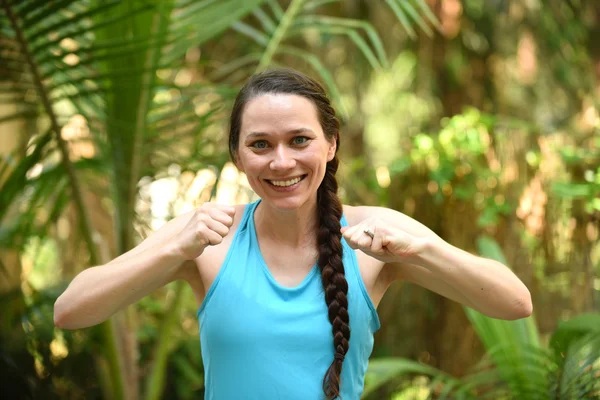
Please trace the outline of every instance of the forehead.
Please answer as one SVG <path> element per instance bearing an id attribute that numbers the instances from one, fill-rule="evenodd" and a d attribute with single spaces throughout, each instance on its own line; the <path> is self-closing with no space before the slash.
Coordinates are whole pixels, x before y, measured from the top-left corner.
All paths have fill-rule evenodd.
<path id="1" fill-rule="evenodd" d="M 307 128 L 321 130 L 316 107 L 312 101 L 304 97 L 291 94 L 263 94 L 254 98 L 247 103 L 241 118 L 241 128 L 242 134 L 252 131 L 259 131 L 266 132 L 273 131 L 297 129 L 302 126 Z"/>

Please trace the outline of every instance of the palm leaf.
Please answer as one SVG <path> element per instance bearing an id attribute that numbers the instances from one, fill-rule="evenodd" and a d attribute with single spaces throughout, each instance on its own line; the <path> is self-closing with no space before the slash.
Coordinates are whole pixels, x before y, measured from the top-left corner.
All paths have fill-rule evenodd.
<path id="1" fill-rule="evenodd" d="M 472 309 L 465 307 L 465 312 L 473 325 L 494 363 L 501 373 L 503 378 L 513 390 L 529 390 L 529 382 L 534 381 L 541 387 L 547 388 L 548 378 L 545 374 L 535 374 L 535 370 L 527 369 L 528 358 L 540 350 L 539 335 L 532 317 L 513 321 L 508 321 L 490 318 Z M 494 239 L 482 235 L 478 240 L 479 253 L 483 256 L 506 264 L 505 258 L 500 247 Z M 536 394 L 527 392 L 527 395 L 533 396 Z"/>
<path id="2" fill-rule="evenodd" d="M 378 70 L 383 67 L 388 68 L 388 61 L 380 39 L 372 26 L 366 22 L 348 19 L 314 16 L 304 16 L 298 18 L 295 22 L 293 27 L 290 31 L 290 36 L 301 34 L 307 27 L 316 28 L 320 33 L 339 34 L 347 35 L 355 44 L 360 50 L 368 61 L 373 69 Z M 377 55 L 373 52 L 368 44 L 355 29 L 362 29 L 366 32 L 374 47 Z"/>
<path id="3" fill-rule="evenodd" d="M 588 334 L 595 333 L 600 335 L 600 315 L 596 313 L 585 313 L 574 317 L 567 321 L 560 322 L 557 329 L 550 340 L 550 347 L 555 353 L 557 357 L 565 354 L 571 343 Z"/>
<path id="4" fill-rule="evenodd" d="M 593 332 L 579 338 L 571 343 L 564 358 L 563 367 L 554 392 L 556 397 L 560 399 L 588 399 L 597 398 L 600 394 L 600 352 L 600 334 Z"/>
<path id="5" fill-rule="evenodd" d="M 426 22 L 416 9 L 418 8 L 428 21 L 441 32 L 442 30 L 441 25 L 424 0 L 412 0 L 415 5 L 411 4 L 411 0 L 386 0 L 386 2 L 393 12 L 411 39 L 416 39 L 417 35 L 416 32 L 412 26 L 412 22 L 416 23 L 429 37 L 433 36 L 433 32 Z"/>
<path id="6" fill-rule="evenodd" d="M 362 397 L 364 398 L 372 394 L 393 379 L 404 376 L 416 374 L 429 376 L 437 378 L 436 382 L 442 382 L 449 385 L 456 385 L 459 381 L 451 376 L 435 368 L 411 360 L 399 358 L 377 358 L 370 361 L 365 377 L 365 387 Z"/>

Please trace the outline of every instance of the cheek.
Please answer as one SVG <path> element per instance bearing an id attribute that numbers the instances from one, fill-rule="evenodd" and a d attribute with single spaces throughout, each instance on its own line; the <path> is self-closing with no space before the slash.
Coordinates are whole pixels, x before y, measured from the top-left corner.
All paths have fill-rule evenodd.
<path id="1" fill-rule="evenodd" d="M 244 167 L 245 170 L 252 170 L 257 168 L 261 164 L 261 157 L 257 155 L 250 151 L 242 151 L 237 159 L 240 161 L 240 165 Z"/>

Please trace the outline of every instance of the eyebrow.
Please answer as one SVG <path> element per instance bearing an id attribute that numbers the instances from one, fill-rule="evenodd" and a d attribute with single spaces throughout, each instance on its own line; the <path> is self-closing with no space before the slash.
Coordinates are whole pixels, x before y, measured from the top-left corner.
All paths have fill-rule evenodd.
<path id="1" fill-rule="evenodd" d="M 299 128 L 297 129 L 293 129 L 286 132 L 285 133 L 289 135 L 291 134 L 310 133 L 314 134 L 314 133 L 311 129 L 307 128 Z M 249 133 L 246 137 L 246 140 L 255 138 L 269 136 L 269 134 L 264 132 L 260 132 L 256 131 L 258 132 L 253 132 Z"/>

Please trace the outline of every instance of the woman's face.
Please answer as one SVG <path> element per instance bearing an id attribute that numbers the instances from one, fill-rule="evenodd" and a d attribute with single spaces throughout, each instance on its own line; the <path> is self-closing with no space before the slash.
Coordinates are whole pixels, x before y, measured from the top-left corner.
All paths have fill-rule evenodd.
<path id="1" fill-rule="evenodd" d="M 241 120 L 240 139 L 236 159 L 236 163 L 239 169 L 246 173 L 250 185 L 262 200 L 280 209 L 296 209 L 309 202 L 316 200 L 316 193 L 326 171 L 326 163 L 335 157 L 336 144 L 334 140 L 330 142 L 325 137 L 318 119 L 316 108 L 312 101 L 301 96 L 286 94 L 265 94 L 254 98 L 246 104 Z"/>

